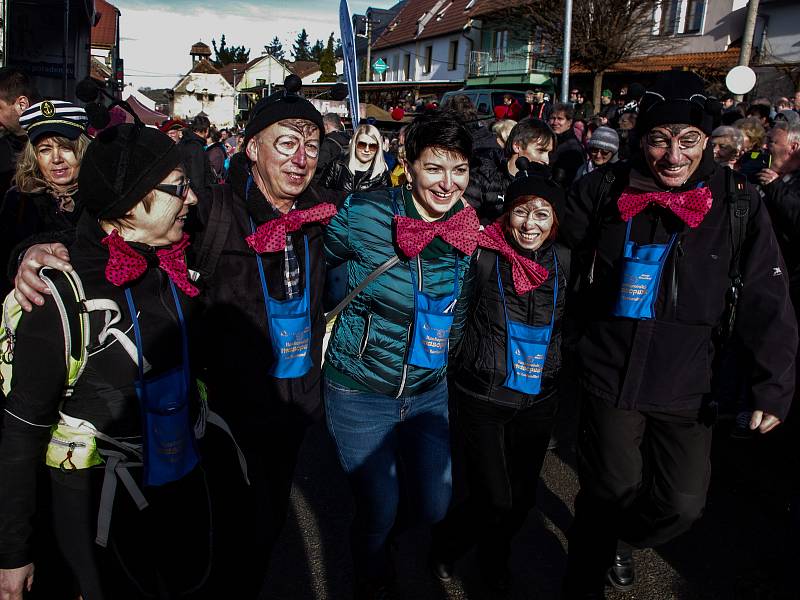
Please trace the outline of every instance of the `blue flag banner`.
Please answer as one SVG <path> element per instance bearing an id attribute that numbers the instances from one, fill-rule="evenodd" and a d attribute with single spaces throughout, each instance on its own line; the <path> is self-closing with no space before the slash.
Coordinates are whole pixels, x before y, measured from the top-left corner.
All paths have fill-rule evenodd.
<path id="1" fill-rule="evenodd" d="M 360 119 L 359 106 L 358 79 L 358 72 L 355 41 L 350 12 L 347 0 L 340 0 L 340 33 L 343 53 L 344 71 L 348 89 L 348 99 L 351 117 L 354 129 L 357 127 Z"/>

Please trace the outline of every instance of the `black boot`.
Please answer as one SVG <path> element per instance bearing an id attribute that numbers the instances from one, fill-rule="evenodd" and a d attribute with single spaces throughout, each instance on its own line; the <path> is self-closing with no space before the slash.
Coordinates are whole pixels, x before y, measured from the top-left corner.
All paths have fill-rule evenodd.
<path id="1" fill-rule="evenodd" d="M 607 573 L 607 580 L 609 584 L 619 591 L 629 591 L 633 589 L 635 582 L 635 566 L 632 549 L 628 544 L 620 541 L 617 546 L 617 551 L 612 564 Z"/>
<path id="2" fill-rule="evenodd" d="M 444 559 L 432 551 L 428 561 L 428 565 L 431 572 L 437 579 L 443 582 L 448 582 L 452 579 L 454 572 L 454 563 Z"/>

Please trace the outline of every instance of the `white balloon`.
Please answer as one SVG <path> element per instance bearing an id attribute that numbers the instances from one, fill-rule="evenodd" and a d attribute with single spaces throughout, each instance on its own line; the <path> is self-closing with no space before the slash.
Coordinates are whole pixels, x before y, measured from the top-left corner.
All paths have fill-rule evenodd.
<path id="1" fill-rule="evenodd" d="M 754 88 L 756 83 L 756 74 L 749 66 L 736 66 L 729 71 L 726 77 L 726 86 L 731 93 L 738 95 L 746 94 Z"/>

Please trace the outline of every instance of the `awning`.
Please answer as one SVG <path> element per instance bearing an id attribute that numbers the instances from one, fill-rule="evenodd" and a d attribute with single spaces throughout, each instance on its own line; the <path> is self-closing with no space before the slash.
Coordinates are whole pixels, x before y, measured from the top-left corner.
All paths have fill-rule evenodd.
<path id="1" fill-rule="evenodd" d="M 156 111 L 151 110 L 138 101 L 134 96 L 130 96 L 127 100 L 133 110 L 142 121 L 144 124 L 149 125 L 158 126 L 169 117 L 168 116 Z M 126 122 L 130 123 L 134 121 L 133 117 L 126 113 Z"/>

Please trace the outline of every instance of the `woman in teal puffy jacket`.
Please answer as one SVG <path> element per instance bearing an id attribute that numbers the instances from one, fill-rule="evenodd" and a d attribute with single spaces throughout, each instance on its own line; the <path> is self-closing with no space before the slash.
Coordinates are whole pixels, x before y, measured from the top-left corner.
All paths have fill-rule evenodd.
<path id="1" fill-rule="evenodd" d="M 396 519 L 400 488 L 397 463 L 402 463 L 404 494 L 412 503 L 415 518 L 432 524 L 445 516 L 451 496 L 451 479 L 446 372 L 448 348 L 461 327 L 454 319 L 469 262 L 477 242 L 479 224 L 475 212 L 461 198 L 468 183 L 472 141 L 469 131 L 451 114 L 436 111 L 420 116 L 409 126 L 405 139 L 407 186 L 350 196 L 326 231 L 326 254 L 330 265 L 347 264 L 348 293 L 388 260 L 395 263 L 366 286 L 341 313 L 328 349 L 324 374 L 327 423 L 356 500 L 356 514 L 351 535 L 358 598 L 379 598 L 393 583 L 393 571 L 386 544 Z"/>

